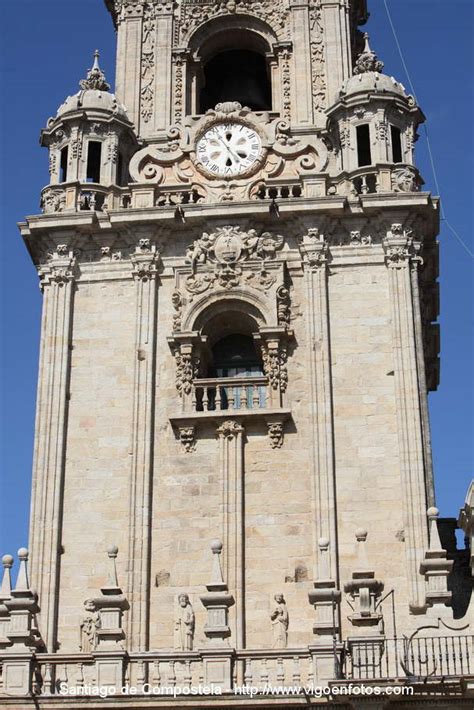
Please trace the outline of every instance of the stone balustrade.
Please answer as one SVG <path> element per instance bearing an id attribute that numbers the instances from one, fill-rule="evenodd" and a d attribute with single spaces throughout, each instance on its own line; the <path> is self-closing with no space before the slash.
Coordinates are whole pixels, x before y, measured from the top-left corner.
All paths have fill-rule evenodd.
<path id="1" fill-rule="evenodd" d="M 270 406 L 271 394 L 267 378 L 262 376 L 248 376 L 246 377 L 197 379 L 193 381 L 191 403 L 192 411 L 251 410 L 265 409 Z"/>
<path id="2" fill-rule="evenodd" d="M 432 682 L 460 678 L 468 678 L 474 676 L 474 635 L 454 635 L 450 636 L 402 638 L 368 637 L 353 638 L 319 647 L 249 650 L 226 649 L 232 668 L 230 688 L 222 688 L 223 692 L 237 692 L 244 686 L 259 691 L 270 688 L 300 688 L 300 694 L 314 686 L 334 683 L 395 682 L 401 684 L 423 679 Z M 207 676 L 206 665 L 213 653 L 211 649 L 186 652 L 173 651 L 117 653 L 117 661 L 121 663 L 123 688 L 99 683 L 97 669 L 100 662 L 98 653 L 87 654 L 37 653 L 31 657 L 30 672 L 30 687 L 33 695 L 45 696 L 64 695 L 69 691 L 76 695 L 94 695 L 99 684 L 117 696 L 132 686 L 136 695 L 164 695 L 173 693 L 187 695 L 191 690 L 211 684 L 212 680 Z"/>
<path id="3" fill-rule="evenodd" d="M 111 185 L 107 187 L 93 183 L 70 182 L 49 185 L 41 191 L 41 206 L 44 213 L 114 210 L 148 206 L 174 210 L 215 201 L 213 194 L 206 196 L 193 185 L 168 186 L 132 184 L 125 187 Z M 399 192 L 417 192 L 423 183 L 417 169 L 407 164 L 378 164 L 360 168 L 350 173 L 344 172 L 335 177 L 329 178 L 325 173 L 312 180 L 306 177 L 273 179 L 258 184 L 251 196 L 256 201 L 286 202 L 305 197 L 346 196 L 352 200 L 360 195 Z"/>

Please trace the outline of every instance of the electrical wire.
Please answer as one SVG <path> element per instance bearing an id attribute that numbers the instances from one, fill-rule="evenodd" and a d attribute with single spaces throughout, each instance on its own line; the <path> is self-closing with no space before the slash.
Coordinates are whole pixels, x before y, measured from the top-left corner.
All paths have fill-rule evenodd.
<path id="1" fill-rule="evenodd" d="M 387 16 L 401 60 L 402 65 L 410 87 L 411 92 L 417 104 L 418 102 L 415 90 L 398 38 L 397 34 L 388 5 L 387 0 L 383 0 Z M 426 138 L 426 143 L 435 186 L 437 193 L 441 198 L 441 192 L 437 175 L 434 158 L 429 137 L 428 131 L 424 123 L 422 127 Z M 445 224 L 469 255 L 474 260 L 474 253 L 471 249 L 465 242 L 448 220 L 441 199 L 440 208 L 441 217 Z"/>

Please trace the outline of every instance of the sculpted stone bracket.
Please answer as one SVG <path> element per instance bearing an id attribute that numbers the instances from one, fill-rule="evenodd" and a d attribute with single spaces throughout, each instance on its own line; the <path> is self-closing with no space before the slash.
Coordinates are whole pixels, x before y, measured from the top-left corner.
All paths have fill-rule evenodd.
<path id="1" fill-rule="evenodd" d="M 236 432 L 242 430 L 241 422 L 248 429 L 252 421 L 256 422 L 263 420 L 266 426 L 269 444 L 272 449 L 278 449 L 283 446 L 286 422 L 291 418 L 291 410 L 282 408 L 278 409 L 237 411 L 229 410 L 206 412 L 199 412 L 192 414 L 187 413 L 171 416 L 170 420 L 178 440 L 186 453 L 193 453 L 196 449 L 199 427 L 210 424 L 216 427 L 216 435 L 231 439 Z"/>

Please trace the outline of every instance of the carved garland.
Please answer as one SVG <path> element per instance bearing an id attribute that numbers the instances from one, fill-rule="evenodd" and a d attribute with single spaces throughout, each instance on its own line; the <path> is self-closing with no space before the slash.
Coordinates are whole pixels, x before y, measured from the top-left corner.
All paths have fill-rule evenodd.
<path id="1" fill-rule="evenodd" d="M 282 4 L 273 2 L 270 0 L 263 0 L 256 2 L 249 0 L 228 0 L 222 3 L 210 2 L 199 2 L 199 0 L 182 0 L 181 7 L 179 26 L 176 30 L 175 42 L 181 45 L 185 44 L 194 30 L 200 25 L 212 18 L 219 16 L 242 14 L 258 17 L 270 25 L 280 40 L 288 39 L 289 33 L 289 9 Z"/>
<path id="2" fill-rule="evenodd" d="M 154 94 L 154 90 L 153 86 L 155 77 L 155 36 L 156 26 L 153 9 L 148 6 L 145 8 L 142 35 L 142 47 L 143 45 L 141 64 L 141 99 L 140 114 L 144 122 L 148 122 L 151 118 L 153 114 Z"/>
<path id="3" fill-rule="evenodd" d="M 309 11 L 311 39 L 310 45 L 311 51 L 312 94 L 314 111 L 319 112 L 324 111 L 326 102 L 325 58 L 324 55 L 324 33 L 320 0 L 314 0 Z"/>

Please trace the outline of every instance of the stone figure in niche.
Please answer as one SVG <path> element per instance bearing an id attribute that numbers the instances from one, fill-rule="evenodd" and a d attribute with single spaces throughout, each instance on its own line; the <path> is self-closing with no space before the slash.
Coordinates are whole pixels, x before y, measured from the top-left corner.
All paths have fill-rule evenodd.
<path id="1" fill-rule="evenodd" d="M 270 616 L 273 630 L 273 639 L 272 648 L 287 648 L 288 636 L 289 616 L 283 594 L 276 594 L 274 597 L 276 604 Z"/>
<path id="2" fill-rule="evenodd" d="M 190 651 L 193 649 L 193 644 L 195 621 L 193 609 L 187 594 L 180 594 L 178 598 L 179 604 L 174 629 L 175 650 Z"/>
<path id="3" fill-rule="evenodd" d="M 84 602 L 85 611 L 86 613 L 80 625 L 80 650 L 84 653 L 90 653 L 96 649 L 97 645 L 97 629 L 100 628 L 100 618 L 93 600 L 89 599 Z"/>

